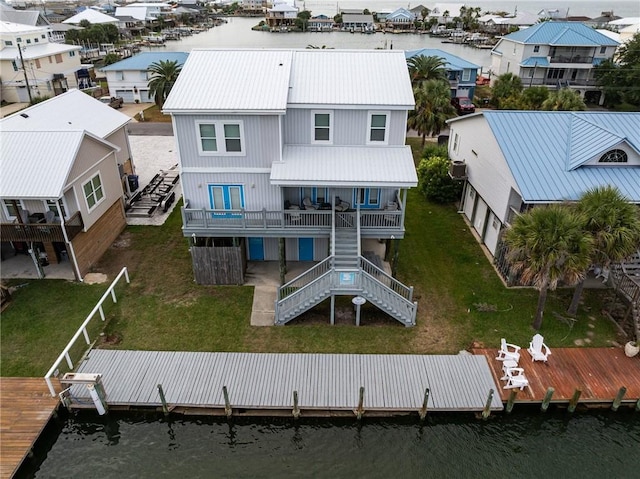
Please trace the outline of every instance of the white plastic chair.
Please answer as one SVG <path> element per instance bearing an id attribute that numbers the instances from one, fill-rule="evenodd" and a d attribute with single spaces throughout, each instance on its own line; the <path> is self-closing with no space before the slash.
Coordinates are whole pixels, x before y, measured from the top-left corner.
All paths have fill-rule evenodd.
<path id="1" fill-rule="evenodd" d="M 496 358 L 498 360 L 503 361 L 508 359 L 513 360 L 517 362 L 519 361 L 520 355 L 519 350 L 521 349 L 519 346 L 512 344 L 506 342 L 506 339 L 502 338 L 501 341 L 501 347 Z"/>
<path id="2" fill-rule="evenodd" d="M 524 373 L 524 368 L 509 368 L 505 373 L 505 377 L 507 382 L 503 388 L 506 389 L 513 389 L 518 388 L 522 390 L 530 385 Z"/>
<path id="3" fill-rule="evenodd" d="M 543 343 L 544 339 L 542 335 L 536 333 L 533 337 L 529 347 L 527 351 L 528 351 L 531 356 L 533 361 L 542 361 L 546 362 L 548 359 L 548 357 L 551 353 L 550 349 Z"/>

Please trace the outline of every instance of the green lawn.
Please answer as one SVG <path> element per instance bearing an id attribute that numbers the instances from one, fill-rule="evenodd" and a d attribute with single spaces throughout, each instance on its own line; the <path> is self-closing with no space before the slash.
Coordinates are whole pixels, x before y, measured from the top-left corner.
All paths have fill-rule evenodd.
<path id="1" fill-rule="evenodd" d="M 126 349 L 214 351 L 373 353 L 454 353 L 476 342 L 495 348 L 502 337 L 526 347 L 533 333 L 530 327 L 536 307 L 537 292 L 529 289 L 506 289 L 453 205 L 444 206 L 427 203 L 415 189 L 408 194 L 407 237 L 400 242 L 398 278 L 406 284 L 414 286 L 419 305 L 416 328 L 405 328 L 393 320 L 371 323 L 364 320 L 361 328 L 346 324 L 330 327 L 327 322 L 302 321 L 282 327 L 250 327 L 249 322 L 253 292 L 252 286 L 205 287 L 194 284 L 187 242 L 181 235 L 181 216 L 177 207 L 163 227 L 129 227 L 96 268 L 112 277 L 125 265 L 130 269 L 131 284 L 118 287 L 118 303 L 114 305 L 108 299 L 106 330 L 99 346 Z M 13 303 L 1 314 L 1 375 L 6 376 L 43 376 L 106 288 L 107 284 L 95 286 L 48 280 L 44 281 L 18 281 L 25 285 L 14 292 Z M 573 328 L 553 314 L 563 313 L 570 301 L 571 290 L 550 292 L 542 332 L 549 347 L 573 346 L 575 340 L 589 339 L 592 346 L 608 345 L 615 337 L 615 327 L 601 315 L 603 292 L 585 291 L 585 303 Z M 80 357 L 83 348 L 81 343 L 73 353 L 74 358 Z M 103 325 L 98 319 L 93 327 L 98 328 Z M 420 141 L 412 139 L 414 148 Z"/>

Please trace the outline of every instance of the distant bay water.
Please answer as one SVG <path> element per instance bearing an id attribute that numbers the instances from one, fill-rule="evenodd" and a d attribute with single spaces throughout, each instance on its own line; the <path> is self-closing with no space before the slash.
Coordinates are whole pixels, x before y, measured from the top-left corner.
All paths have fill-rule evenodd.
<path id="1" fill-rule="evenodd" d="M 144 48 L 145 51 L 178 51 L 189 52 L 193 49 L 210 48 L 306 48 L 311 45 L 321 48 L 350 49 L 384 49 L 411 50 L 425 48 L 434 48 L 449 52 L 478 65 L 486 71 L 491 63 L 489 50 L 477 49 L 466 45 L 441 43 L 441 39 L 424 34 L 386 34 L 380 33 L 370 34 L 335 32 L 274 33 L 251 30 L 262 18 L 229 17 L 227 23 L 204 32 L 175 41 L 166 41 L 165 46 Z"/>
<path id="2" fill-rule="evenodd" d="M 251 30 L 263 19 L 259 17 L 227 17 L 228 23 L 180 40 L 167 42 L 165 46 L 144 48 L 150 51 L 189 51 L 200 48 L 306 48 L 311 45 L 321 48 L 354 49 L 386 49 L 409 50 L 428 48 L 440 49 L 458 56 L 478 65 L 486 72 L 491 64 L 490 51 L 458 44 L 442 43 L 442 39 L 418 34 L 388 34 L 378 33 L 369 35 L 356 33 L 335 32 L 274 33 Z M 599 16 L 602 11 L 611 10 L 618 16 L 640 16 L 640 0 L 621 0 L 616 2 L 597 0 L 531 1 L 485 0 L 476 2 L 472 0 L 467 4 L 491 11 L 501 10 L 513 12 L 517 6 L 518 11 L 537 12 L 544 8 L 570 8 L 570 15 Z M 372 11 L 389 11 L 401 6 L 412 7 L 420 4 L 433 7 L 433 3 L 416 1 L 409 3 L 391 0 L 349 0 L 338 2 L 332 2 L 324 0 L 297 1 L 298 6 L 310 10 L 314 15 L 323 14 L 333 16 L 338 9 L 367 8 Z"/>

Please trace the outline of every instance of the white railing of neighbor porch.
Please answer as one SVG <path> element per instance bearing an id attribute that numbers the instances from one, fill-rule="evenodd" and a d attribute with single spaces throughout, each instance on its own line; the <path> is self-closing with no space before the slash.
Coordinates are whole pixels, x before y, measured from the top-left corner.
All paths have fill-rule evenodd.
<path id="1" fill-rule="evenodd" d="M 116 294 L 114 288 L 123 275 L 128 283 L 130 283 L 127 267 L 122 269 L 87 317 L 44 377 L 52 396 L 55 397 L 56 393 L 52 383 L 51 378 L 55 373 L 61 363 L 65 358 L 69 368 L 73 369 L 73 364 L 69 352 L 77 340 L 83 333 L 86 344 L 90 346 L 91 342 L 87 330 L 87 325 L 99 311 L 101 320 L 105 322 L 105 315 L 102 305 L 110 293 L 113 303 L 117 302 Z"/>

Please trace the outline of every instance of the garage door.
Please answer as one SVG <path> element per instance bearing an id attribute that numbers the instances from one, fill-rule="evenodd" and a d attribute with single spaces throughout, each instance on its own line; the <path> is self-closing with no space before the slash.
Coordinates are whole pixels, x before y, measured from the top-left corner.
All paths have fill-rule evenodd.
<path id="1" fill-rule="evenodd" d="M 133 90 L 116 90 L 116 96 L 118 97 L 122 97 L 124 102 L 127 103 L 134 103 L 134 95 Z"/>
<path id="2" fill-rule="evenodd" d="M 469 184 L 467 184 L 467 190 L 465 196 L 465 201 L 463 209 L 464 210 L 464 214 L 470 222 L 472 216 L 473 210 L 476 193 L 475 189 Z"/>
<path id="3" fill-rule="evenodd" d="M 491 253 L 493 255 L 495 255 L 501 224 L 500 222 L 493 212 L 490 212 L 488 221 L 485 233 L 484 242 L 487 248 Z"/>
<path id="4" fill-rule="evenodd" d="M 153 103 L 154 101 L 154 99 L 149 97 L 149 90 L 140 90 L 140 92 L 141 102 L 146 103 Z"/>
<path id="5" fill-rule="evenodd" d="M 476 208 L 476 210 L 473 222 L 474 228 L 478 233 L 481 237 L 483 233 L 483 226 L 484 226 L 487 213 L 487 206 L 485 202 L 484 202 L 482 198 L 478 198 Z"/>

